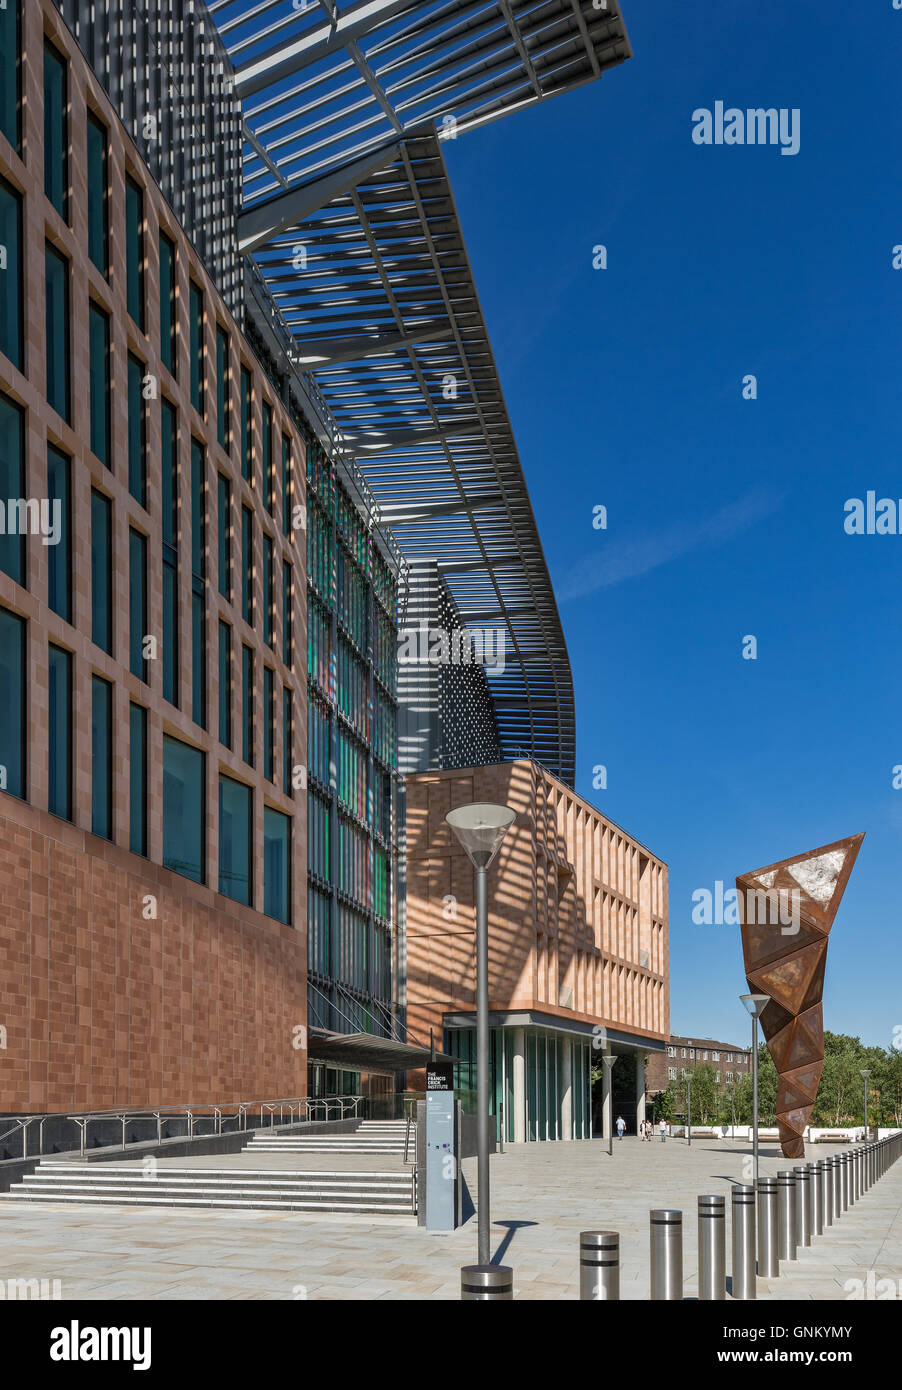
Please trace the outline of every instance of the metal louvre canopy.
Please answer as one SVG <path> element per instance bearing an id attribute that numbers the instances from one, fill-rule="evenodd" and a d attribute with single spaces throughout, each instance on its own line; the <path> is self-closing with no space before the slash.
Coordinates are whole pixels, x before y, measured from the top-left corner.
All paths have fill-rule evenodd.
<path id="1" fill-rule="evenodd" d="M 454 118 L 458 132 L 598 78 L 604 70 L 631 58 L 632 52 L 617 0 L 466 0 L 259 0 L 209 0 L 208 4 L 236 71 L 236 90 L 245 108 L 248 142 L 243 180 L 246 203 L 372 150 L 412 129 Z"/>
<path id="2" fill-rule="evenodd" d="M 354 455 L 386 524 L 406 556 L 436 559 L 466 628 L 503 642 L 503 671 L 485 665 L 505 758 L 528 752 L 570 784 L 575 773 L 575 711 L 569 659 L 547 567 L 455 209 L 440 144 L 434 133 L 404 140 L 392 162 L 270 242 L 256 257 L 276 304 L 335 419 L 345 449 Z M 294 269 L 301 246 L 306 269 Z"/>
<path id="3" fill-rule="evenodd" d="M 363 1033 L 343 1034 L 311 1029 L 309 1044 L 309 1059 L 314 1062 L 321 1062 L 347 1070 L 370 1072 L 393 1072 L 417 1069 L 426 1066 L 433 1055 L 429 1047 L 404 1043 L 394 1039 Z M 434 1060 L 447 1063 L 457 1059 L 436 1050 Z"/>
<path id="4" fill-rule="evenodd" d="M 360 469 L 391 532 L 407 558 L 435 558 L 467 630 L 503 636 L 503 670 L 483 658 L 504 757 L 533 756 L 571 786 L 575 776 L 575 713 L 571 671 L 563 631 L 451 192 L 437 130 L 445 138 L 585 83 L 632 55 L 616 0 L 576 0 L 381 0 L 292 0 L 214 0 L 209 6 L 229 53 L 245 118 L 244 205 L 238 227 L 240 249 L 253 257 L 294 346 L 289 355 L 296 369 L 309 374 L 334 419 L 341 449 Z"/>

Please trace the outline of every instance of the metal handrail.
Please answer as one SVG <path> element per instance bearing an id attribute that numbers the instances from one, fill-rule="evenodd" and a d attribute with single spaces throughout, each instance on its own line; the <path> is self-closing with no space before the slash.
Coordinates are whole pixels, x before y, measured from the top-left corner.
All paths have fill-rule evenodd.
<path id="1" fill-rule="evenodd" d="M 14 1122 L 11 1128 L 0 1134 L 0 1141 L 20 1130 L 22 1137 L 23 1158 L 27 1157 L 27 1131 L 32 1123 L 39 1121 L 39 1156 L 43 1156 L 44 1125 L 47 1120 L 64 1119 L 76 1125 L 79 1135 L 76 1146 L 83 1158 L 86 1152 L 88 1126 L 93 1121 L 101 1119 L 118 1119 L 122 1128 L 122 1149 L 127 1149 L 127 1125 L 129 1120 L 153 1118 L 157 1120 L 157 1141 L 162 1143 L 162 1123 L 164 1118 L 184 1116 L 188 1123 L 188 1138 L 195 1138 L 195 1124 L 198 1119 L 211 1118 L 213 1122 L 213 1134 L 222 1135 L 224 1121 L 235 1120 L 237 1131 L 247 1131 L 247 1113 L 260 1112 L 261 1118 L 269 1111 L 270 1127 L 274 1126 L 275 1110 L 279 1110 L 280 1124 L 301 1123 L 303 1109 L 305 1119 L 309 1121 L 313 1107 L 324 1106 L 327 1121 L 331 1109 L 338 1106 L 339 1118 L 345 1118 L 345 1107 L 353 1106 L 353 1118 L 357 1118 L 363 1096 L 319 1098 L 298 1097 L 261 1101 L 245 1101 L 237 1104 L 233 1113 L 223 1113 L 226 1107 L 210 1103 L 161 1106 L 154 1108 L 96 1110 L 71 1114 L 52 1112 L 12 1118 Z"/>

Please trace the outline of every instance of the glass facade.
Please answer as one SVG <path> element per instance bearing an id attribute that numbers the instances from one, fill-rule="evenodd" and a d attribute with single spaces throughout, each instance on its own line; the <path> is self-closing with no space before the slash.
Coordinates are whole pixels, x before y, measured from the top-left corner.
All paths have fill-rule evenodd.
<path id="1" fill-rule="evenodd" d="M 92 834 L 112 840 L 113 828 L 112 797 L 113 733 L 112 685 L 98 676 L 92 676 Z"/>
<path id="2" fill-rule="evenodd" d="M 283 564 L 282 591 L 282 654 L 284 664 L 290 668 L 293 663 L 293 617 L 292 613 L 293 597 L 293 575 L 291 562 L 285 560 Z"/>
<path id="3" fill-rule="evenodd" d="M 48 809 L 51 813 L 68 820 L 72 813 L 72 658 L 69 652 L 50 644 L 48 651 L 48 685 L 49 689 L 48 708 Z"/>
<path id="4" fill-rule="evenodd" d="M 43 70 L 44 82 L 44 185 L 46 198 L 65 220 L 68 216 L 68 94 L 67 66 L 64 57 L 49 43 L 45 41 Z"/>
<path id="5" fill-rule="evenodd" d="M 125 193 L 126 245 L 126 298 L 128 314 L 143 332 L 145 325 L 144 258 L 144 220 L 143 191 L 132 178 L 126 177 Z"/>
<path id="6" fill-rule="evenodd" d="M 21 147 L 21 0 L 7 0 L 0 10 L 0 130 L 12 146 L 19 151 Z"/>
<path id="7" fill-rule="evenodd" d="M 263 677 L 264 734 L 264 775 L 269 782 L 274 781 L 275 737 L 275 722 L 276 718 L 274 673 L 272 669 L 264 666 Z"/>
<path id="8" fill-rule="evenodd" d="M 252 476 L 252 408 L 253 402 L 251 373 L 242 366 L 240 376 L 241 418 L 241 474 L 244 479 L 250 481 Z"/>
<path id="9" fill-rule="evenodd" d="M 293 795 L 293 703 L 292 692 L 289 687 L 283 687 L 282 698 L 283 765 L 283 791 L 288 796 Z"/>
<path id="10" fill-rule="evenodd" d="M 523 1093 L 519 1099 L 524 1136 L 528 1142 L 590 1138 L 590 1075 L 592 1063 L 592 1040 L 542 1029 L 491 1028 L 490 1033 L 490 1110 L 493 1117 L 496 1139 L 500 1139 L 502 1104 L 506 1142 L 515 1142 L 518 1098 L 514 1088 L 516 1034 L 522 1037 L 524 1077 Z M 475 1029 L 446 1030 L 444 1051 L 455 1058 L 454 1088 L 475 1092 L 477 1081 Z"/>
<path id="11" fill-rule="evenodd" d="M 217 522 L 218 588 L 221 595 L 227 600 L 231 600 L 231 482 L 225 475 L 219 474 L 217 484 Z"/>
<path id="12" fill-rule="evenodd" d="M 203 292 L 192 280 L 189 292 L 189 355 L 191 403 L 200 415 L 204 414 L 204 385 Z"/>
<path id="13" fill-rule="evenodd" d="M 262 576 L 263 598 L 263 621 L 264 641 L 272 648 L 274 637 L 274 542 L 271 536 L 264 534 L 263 543 L 263 572 Z"/>
<path id="14" fill-rule="evenodd" d="M 253 513 L 249 508 L 242 506 L 241 558 L 241 612 L 244 622 L 253 623 Z"/>
<path id="15" fill-rule="evenodd" d="M 146 856 L 147 852 L 147 709 L 132 702 L 130 708 L 129 740 L 129 847 L 132 853 Z"/>
<path id="16" fill-rule="evenodd" d="M 290 900 L 290 868 L 291 818 L 268 806 L 264 810 L 264 914 L 287 924 L 291 923 Z"/>
<path id="17" fill-rule="evenodd" d="M 59 542 L 47 546 L 48 594 L 48 606 L 69 623 L 72 619 L 71 546 L 71 466 L 69 458 L 51 445 L 48 449 L 47 477 L 48 481 L 48 499 L 52 510 L 54 526 L 59 525 Z"/>
<path id="18" fill-rule="evenodd" d="M 48 244 L 45 255 L 45 304 L 46 388 L 48 404 L 69 423 L 71 406 L 70 383 L 70 356 L 69 263 L 63 256 Z"/>
<path id="19" fill-rule="evenodd" d="M 147 434 L 147 409 L 144 394 L 145 366 L 130 353 L 128 360 L 128 465 L 129 491 L 142 507 L 146 507 L 147 499 L 146 474 Z"/>
<path id="20" fill-rule="evenodd" d="M 176 409 L 165 398 L 162 402 L 162 541 L 163 634 L 162 638 L 163 694 L 165 699 L 174 705 L 178 706 L 178 671 L 179 649 L 178 598 L 178 452 L 177 448 L 178 432 Z"/>
<path id="21" fill-rule="evenodd" d="M 242 760 L 250 766 L 254 766 L 254 654 L 252 648 L 242 645 Z"/>
<path id="22" fill-rule="evenodd" d="M 4 180 L 0 177 L 0 244 L 5 248 L 6 260 L 5 270 L 0 275 L 0 350 L 16 368 L 22 371 L 24 362 L 23 345 L 22 214 L 21 196 Z"/>
<path id="23" fill-rule="evenodd" d="M 25 458 L 24 411 L 11 400 L 0 392 L 0 499 L 6 507 L 12 499 L 24 499 L 25 483 Z M 21 585 L 25 584 L 25 529 L 21 524 L 16 527 L 12 525 L 7 510 L 6 525 L 0 537 L 0 569 Z"/>
<path id="24" fill-rule="evenodd" d="M 227 334 L 222 328 L 217 326 L 216 338 L 217 359 L 216 364 L 217 408 L 217 438 L 221 447 L 228 448 L 229 434 L 229 339 Z"/>
<path id="25" fill-rule="evenodd" d="M 201 727 L 206 728 L 206 614 L 205 591 L 206 559 L 206 482 L 205 478 L 206 458 L 203 446 L 197 440 L 192 440 L 191 480 L 192 488 L 191 552 L 192 556 L 192 717 Z"/>
<path id="26" fill-rule="evenodd" d="M 129 668 L 131 673 L 143 681 L 147 681 L 147 664 L 144 653 L 144 641 L 147 634 L 147 538 L 142 534 L 130 528 L 129 535 Z"/>
<path id="27" fill-rule="evenodd" d="M 160 353 L 164 364 L 174 377 L 176 374 L 177 359 L 176 352 L 176 253 L 174 243 L 162 232 L 159 239 L 159 278 L 161 335 L 160 342 Z"/>
<path id="28" fill-rule="evenodd" d="M 205 757 L 202 751 L 164 734 L 163 741 L 163 863 L 165 867 L 196 882 L 205 882 Z"/>
<path id="29" fill-rule="evenodd" d="M 232 640 L 231 627 L 226 622 L 219 620 L 219 631 L 218 657 L 219 667 L 218 695 L 219 705 L 219 741 L 228 748 L 232 748 L 232 716 L 231 712 L 232 694 Z"/>
<path id="30" fill-rule="evenodd" d="M 87 192 L 88 252 L 93 265 L 106 277 L 109 269 L 108 136 L 106 127 L 94 114 L 89 112 L 87 123 Z"/>
<path id="31" fill-rule="evenodd" d="M 291 473 L 291 442 L 287 436 L 282 436 L 282 531 L 287 537 L 291 532 L 291 510 L 292 496 Z"/>
<path id="32" fill-rule="evenodd" d="M 92 302 L 89 307 L 90 423 L 90 446 L 92 451 L 107 468 L 111 467 L 110 349 L 110 327 L 108 315 Z"/>
<path id="33" fill-rule="evenodd" d="M 264 401 L 262 411 L 262 456 L 265 505 L 270 514 L 273 514 L 274 500 L 274 470 L 273 447 L 273 412 L 271 406 Z"/>
<path id="34" fill-rule="evenodd" d="M 0 789 L 23 799 L 26 793 L 25 764 L 25 717 L 26 625 L 23 619 L 5 609 L 0 607 Z"/>
<path id="35" fill-rule="evenodd" d="M 251 788 L 221 774 L 219 780 L 219 893 L 248 906 L 252 900 L 252 854 L 253 794 Z"/>
<path id="36" fill-rule="evenodd" d="M 112 654 L 113 622 L 112 583 L 112 507 L 110 499 L 92 488 L 91 497 L 91 523 L 92 641 L 108 654 Z"/>

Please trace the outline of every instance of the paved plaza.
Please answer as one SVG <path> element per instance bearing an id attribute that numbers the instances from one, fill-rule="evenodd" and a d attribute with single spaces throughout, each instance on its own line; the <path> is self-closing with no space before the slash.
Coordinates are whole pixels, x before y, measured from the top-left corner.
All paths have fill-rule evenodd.
<path id="1" fill-rule="evenodd" d="M 127 1207 L 34 1206 L 0 1199 L 0 1281 L 17 1278 L 60 1279 L 63 1299 L 127 1300 L 132 1299 L 459 1299 L 459 1266 L 475 1261 L 475 1219 L 453 1234 L 430 1234 L 408 1217 L 363 1218 Z M 496 1260 L 513 1266 L 517 1299 L 576 1299 L 579 1293 L 578 1235 L 582 1229 L 609 1228 L 621 1233 L 623 1299 L 648 1299 L 648 1211 L 661 1205 L 683 1209 L 685 1296 L 697 1296 L 696 1197 L 704 1193 L 728 1193 L 732 1182 L 746 1180 L 747 1143 L 697 1139 L 690 1148 L 681 1140 L 644 1144 L 629 1138 L 615 1144 L 612 1158 L 601 1141 L 516 1146 L 492 1158 L 494 1248 Z M 847 1280 L 894 1281 L 896 1298 L 902 1290 L 902 1160 L 774 1280 L 758 1280 L 758 1298 L 840 1300 L 850 1297 Z M 322 1160 L 310 1155 L 240 1156 L 160 1161 L 177 1165 L 303 1168 L 323 1168 Z M 761 1173 L 791 1166 L 772 1143 L 762 1146 Z M 843 1146 L 809 1145 L 808 1159 L 823 1157 Z M 475 1194 L 475 1161 L 463 1167 L 470 1191 Z"/>

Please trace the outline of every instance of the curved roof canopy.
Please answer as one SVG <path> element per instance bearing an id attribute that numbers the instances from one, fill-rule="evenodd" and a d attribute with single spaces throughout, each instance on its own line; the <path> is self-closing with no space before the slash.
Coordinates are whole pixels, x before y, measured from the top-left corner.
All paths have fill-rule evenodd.
<path id="1" fill-rule="evenodd" d="M 241 249 L 253 255 L 295 345 L 293 364 L 311 375 L 331 411 L 345 452 L 355 459 L 404 554 L 437 559 L 466 626 L 504 631 L 504 671 L 487 672 L 505 756 L 534 756 L 570 784 L 575 774 L 575 716 L 571 673 L 562 628 L 453 199 L 439 140 L 584 83 L 632 55 L 615 0 L 596 9 L 596 0 L 445 0 L 372 0 L 340 5 L 330 0 L 298 0 L 287 13 L 284 0 L 215 0 L 209 6 L 230 53 L 245 115 L 244 208 L 238 227 Z"/>

